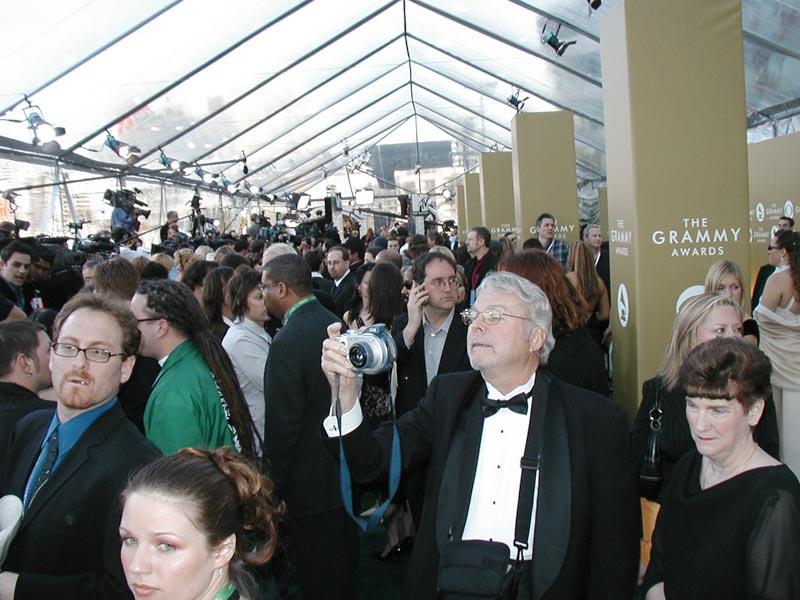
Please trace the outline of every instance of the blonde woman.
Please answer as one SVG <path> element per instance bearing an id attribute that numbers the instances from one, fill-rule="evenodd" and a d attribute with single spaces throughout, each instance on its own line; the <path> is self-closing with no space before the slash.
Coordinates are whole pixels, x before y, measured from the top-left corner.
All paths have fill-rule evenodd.
<path id="1" fill-rule="evenodd" d="M 742 337 L 742 312 L 739 304 L 729 297 L 719 294 L 701 294 L 684 302 L 676 317 L 661 369 L 657 376 L 643 383 L 642 400 L 633 424 L 632 439 L 633 452 L 637 460 L 643 456 L 649 432 L 650 413 L 657 401 L 662 412 L 660 444 L 662 464 L 662 481 L 659 494 L 663 495 L 675 464 L 687 452 L 695 447 L 685 415 L 686 404 L 684 391 L 679 386 L 679 369 L 692 350 L 704 342 L 719 337 Z M 775 458 L 778 454 L 778 435 L 774 404 L 768 398 L 763 417 L 754 431 L 755 439 L 764 450 Z"/>
<path id="2" fill-rule="evenodd" d="M 195 258 L 194 251 L 190 248 L 184 248 L 176 251 L 174 254 L 174 258 L 175 266 L 177 267 L 174 279 L 180 282 L 188 266 Z"/>
<path id="3" fill-rule="evenodd" d="M 757 323 L 747 311 L 746 300 L 743 291 L 743 280 L 740 268 L 736 263 L 728 260 L 722 260 L 713 264 L 707 273 L 704 286 L 706 293 L 719 293 L 729 297 L 739 304 L 743 314 L 743 340 L 758 345 L 759 341 L 759 331 Z"/>

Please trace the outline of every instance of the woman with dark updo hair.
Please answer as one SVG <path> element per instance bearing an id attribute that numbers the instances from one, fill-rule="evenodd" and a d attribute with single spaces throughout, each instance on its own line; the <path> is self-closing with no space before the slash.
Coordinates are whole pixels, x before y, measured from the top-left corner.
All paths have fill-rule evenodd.
<path id="1" fill-rule="evenodd" d="M 147 597 L 175 600 L 217 600 L 254 599 L 262 597 L 250 569 L 268 562 L 276 547 L 276 511 L 272 497 L 272 482 L 249 461 L 229 448 L 214 450 L 186 448 L 175 454 L 157 459 L 134 474 L 122 494 L 123 511 L 119 530 L 122 543 L 120 557 L 129 588 L 137 599 Z"/>

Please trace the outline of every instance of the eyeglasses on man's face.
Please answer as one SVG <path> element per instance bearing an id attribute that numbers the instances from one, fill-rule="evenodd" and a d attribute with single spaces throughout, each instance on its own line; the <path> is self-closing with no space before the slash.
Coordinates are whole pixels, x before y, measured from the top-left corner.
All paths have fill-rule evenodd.
<path id="1" fill-rule="evenodd" d="M 457 277 L 451 277 L 447 279 L 441 278 L 437 278 L 430 281 L 426 281 L 426 285 L 431 285 L 435 288 L 441 290 L 447 287 L 456 288 L 460 287 Z"/>
<path id="2" fill-rule="evenodd" d="M 83 352 L 88 361 L 99 363 L 107 363 L 111 357 L 118 356 L 124 356 L 124 353 L 113 353 L 104 349 L 98 348 L 81 348 L 73 344 L 59 343 L 53 343 L 51 346 L 55 354 L 62 357 L 73 358 L 77 356 L 79 352 Z"/>
<path id="3" fill-rule="evenodd" d="M 522 317 L 508 314 L 495 309 L 489 309 L 482 311 L 477 311 L 473 309 L 465 309 L 460 313 L 463 323 L 469 326 L 475 322 L 481 315 L 484 323 L 488 326 L 493 326 L 500 322 L 503 317 L 507 317 L 522 320 L 530 320 L 526 317 Z"/>

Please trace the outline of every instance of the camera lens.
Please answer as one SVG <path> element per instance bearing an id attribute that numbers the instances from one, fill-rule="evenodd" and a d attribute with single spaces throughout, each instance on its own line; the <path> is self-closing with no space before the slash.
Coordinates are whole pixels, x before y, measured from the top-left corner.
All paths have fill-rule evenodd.
<path id="1" fill-rule="evenodd" d="M 357 344 L 350 348 L 349 355 L 350 362 L 352 363 L 355 368 L 362 368 L 366 365 L 368 358 L 367 352 L 365 350 L 361 345 Z"/>

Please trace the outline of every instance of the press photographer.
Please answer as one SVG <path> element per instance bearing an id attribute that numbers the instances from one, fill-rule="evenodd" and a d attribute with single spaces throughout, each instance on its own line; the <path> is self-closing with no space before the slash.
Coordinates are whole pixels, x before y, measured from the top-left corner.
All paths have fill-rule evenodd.
<path id="1" fill-rule="evenodd" d="M 141 193 L 140 189 L 134 187 L 133 191 L 127 189 L 115 190 L 107 189 L 104 194 L 104 199 L 113 209 L 111 217 L 111 227 L 112 233 L 115 229 L 119 228 L 128 234 L 132 234 L 138 232 L 140 224 L 137 217 L 142 216 L 146 219 L 149 217 L 151 211 L 146 209 L 148 205 L 137 198 L 137 194 Z"/>

